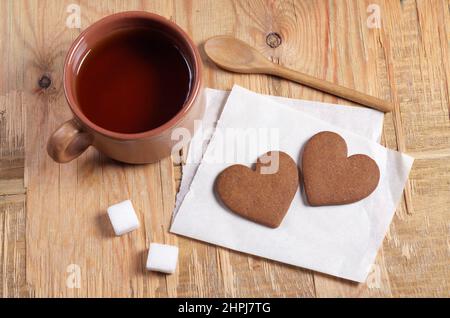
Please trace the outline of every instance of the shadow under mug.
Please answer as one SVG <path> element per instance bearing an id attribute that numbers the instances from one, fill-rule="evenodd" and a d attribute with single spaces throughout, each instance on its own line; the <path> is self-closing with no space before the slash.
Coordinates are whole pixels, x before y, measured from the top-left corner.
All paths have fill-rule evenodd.
<path id="1" fill-rule="evenodd" d="M 161 16 L 146 12 L 135 11 L 120 13 L 108 16 L 93 24 L 81 33 L 71 46 L 65 59 L 63 80 L 66 99 L 74 117 L 60 126 L 48 140 L 47 149 L 48 154 L 56 161 L 60 163 L 69 162 L 80 155 L 91 145 L 109 157 L 116 160 L 134 164 L 155 162 L 170 155 L 173 147 L 180 141 L 171 139 L 173 130 L 179 128 L 186 128 L 192 136 L 194 128 L 194 121 L 202 118 L 205 105 L 202 82 L 202 65 L 200 55 L 196 46 L 186 33 L 176 24 Z M 78 104 L 75 92 L 75 84 L 78 70 L 86 53 L 100 40 L 112 32 L 123 28 L 138 27 L 142 26 L 152 28 L 168 35 L 182 52 L 191 68 L 192 76 L 191 88 L 187 100 L 178 113 L 164 124 L 154 129 L 139 133 L 126 134 L 107 130 L 95 124 L 84 115 Z"/>

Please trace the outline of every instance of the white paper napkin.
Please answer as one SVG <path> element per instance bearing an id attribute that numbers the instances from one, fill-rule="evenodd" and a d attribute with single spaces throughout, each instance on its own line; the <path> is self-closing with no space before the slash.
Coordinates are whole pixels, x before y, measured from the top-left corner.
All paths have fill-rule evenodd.
<path id="1" fill-rule="evenodd" d="M 394 213 L 413 162 L 412 157 L 384 148 L 373 140 L 378 139 L 380 130 L 368 128 L 371 124 L 361 119 L 358 112 L 342 118 L 342 126 L 338 128 L 340 114 L 333 116 L 334 125 L 311 116 L 302 111 L 295 110 L 266 97 L 235 86 L 230 95 L 223 110 L 215 132 L 212 138 L 171 227 L 171 232 L 190 237 L 236 250 L 360 282 L 365 280 Z M 228 148 L 245 137 L 245 132 L 250 128 L 258 129 L 262 127 L 279 130 L 279 150 L 285 151 L 300 164 L 300 151 L 308 139 L 318 132 L 327 130 L 337 132 L 346 140 L 350 155 L 356 153 L 367 154 L 376 161 L 380 169 L 380 181 L 376 190 L 366 199 L 349 205 L 320 207 L 311 207 L 306 204 L 299 190 L 296 195 L 285 218 L 278 229 L 270 229 L 242 218 L 224 208 L 214 195 L 213 188 L 215 179 L 220 172 L 231 164 L 230 162 L 217 162 L 217 152 L 226 144 Z M 266 151 L 275 150 L 269 145 L 260 144 L 258 148 L 249 147 L 249 158 L 254 161 Z M 237 134 L 226 134 L 231 127 Z"/>
<path id="2" fill-rule="evenodd" d="M 294 110 L 306 112 L 310 115 L 328 122 L 342 128 L 350 130 L 367 138 L 379 142 L 381 138 L 384 115 L 380 112 L 367 108 L 340 105 L 281 97 L 254 93 L 236 85 L 233 89 L 266 97 Z M 176 197 L 176 203 L 173 216 L 175 216 L 185 196 L 189 189 L 190 185 L 212 135 L 220 115 L 230 93 L 231 92 L 207 88 L 205 90 L 206 105 L 205 114 L 200 128 L 191 140 L 185 164 L 182 167 L 182 178 L 179 190 Z"/>

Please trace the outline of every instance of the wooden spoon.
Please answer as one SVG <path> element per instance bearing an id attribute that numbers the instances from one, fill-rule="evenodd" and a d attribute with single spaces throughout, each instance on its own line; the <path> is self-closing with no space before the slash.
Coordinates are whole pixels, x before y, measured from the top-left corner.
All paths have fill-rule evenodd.
<path id="1" fill-rule="evenodd" d="M 269 74 L 288 79 L 333 95 L 355 102 L 359 104 L 379 110 L 379 111 L 388 112 L 392 111 L 393 107 L 391 103 L 363 93 L 323 80 L 287 68 L 271 62 L 255 49 L 244 42 L 229 36 L 218 36 L 208 39 L 204 46 L 206 53 L 211 60 L 221 67 L 227 70 L 240 73 L 252 73 Z"/>

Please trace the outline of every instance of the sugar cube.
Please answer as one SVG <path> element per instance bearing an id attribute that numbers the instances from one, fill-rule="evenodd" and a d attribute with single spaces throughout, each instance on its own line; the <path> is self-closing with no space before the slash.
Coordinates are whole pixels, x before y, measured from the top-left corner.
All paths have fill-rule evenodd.
<path id="1" fill-rule="evenodd" d="M 161 244 L 155 243 L 151 243 L 148 255 L 147 262 L 146 266 L 147 270 L 153 271 L 157 271 L 170 274 L 174 273 L 176 269 L 178 256 L 178 247 L 170 245 Z"/>
<path id="2" fill-rule="evenodd" d="M 132 231 L 139 227 L 139 222 L 132 204 L 130 200 L 124 201 L 111 206 L 107 210 L 107 212 L 113 228 L 116 235 L 122 235 Z"/>

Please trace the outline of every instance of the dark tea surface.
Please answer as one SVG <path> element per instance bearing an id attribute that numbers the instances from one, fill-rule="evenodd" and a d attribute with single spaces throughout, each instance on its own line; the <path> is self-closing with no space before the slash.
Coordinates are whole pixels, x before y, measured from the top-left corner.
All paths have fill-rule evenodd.
<path id="1" fill-rule="evenodd" d="M 115 132 L 126 133 L 137 133 L 147 131 L 162 125 L 176 115 L 183 105 L 189 95 L 191 76 L 189 67 L 183 55 L 170 40 L 158 32 L 143 28 L 134 28 L 117 31 L 95 45 L 93 49 L 88 52 L 81 65 L 76 81 L 76 91 L 78 102 L 82 111 L 92 122 L 101 127 Z"/>

